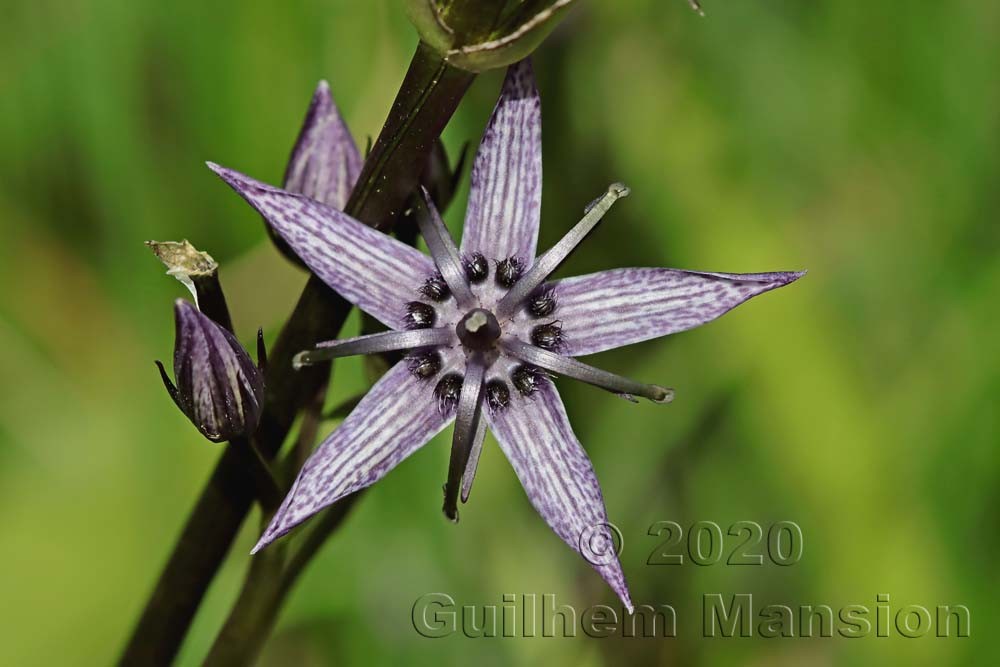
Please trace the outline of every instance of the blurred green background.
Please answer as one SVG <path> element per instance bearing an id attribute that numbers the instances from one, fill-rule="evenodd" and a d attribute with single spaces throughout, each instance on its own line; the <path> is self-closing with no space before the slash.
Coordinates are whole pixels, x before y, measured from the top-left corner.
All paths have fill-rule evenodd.
<path id="1" fill-rule="evenodd" d="M 809 268 L 805 280 L 752 302 L 702 329 L 599 356 L 599 366 L 677 387 L 672 406 L 630 405 L 584 385 L 560 384 L 577 433 L 593 458 L 613 520 L 624 534 L 623 566 L 636 602 L 673 604 L 679 619 L 676 639 L 564 639 L 422 639 L 411 626 L 410 608 L 423 593 L 446 592 L 460 604 L 500 604 L 503 593 L 550 593 L 578 608 L 617 603 L 606 585 L 535 516 L 503 455 L 489 439 L 475 493 L 456 527 L 439 515 L 448 446 L 441 436 L 375 487 L 319 556 L 290 599 L 261 664 L 599 665 L 612 663 L 734 665 L 997 664 L 998 649 L 982 637 L 997 624 L 999 459 L 996 401 L 1000 387 L 996 309 L 1000 285 L 997 218 L 1000 4 L 982 1 L 849 3 L 778 0 L 706 3 L 707 18 L 699 19 L 682 0 L 588 0 L 542 47 L 534 59 L 543 97 L 545 181 L 541 246 L 553 243 L 609 181 L 623 180 L 634 192 L 561 272 L 566 275 L 629 264 L 740 272 Z M 2 580 L 0 663 L 7 665 L 96 665 L 114 660 L 218 452 L 177 412 L 163 390 L 152 362 L 173 354 L 172 298 L 186 295 L 142 245 L 143 240 L 187 238 L 219 259 L 240 335 L 247 341 L 261 324 L 272 340 L 306 278 L 273 251 L 258 217 L 202 165 L 210 159 L 277 183 L 315 85 L 326 77 L 359 142 L 377 134 L 417 40 L 396 2 L 335 0 L 253 1 L 44 0 L 8 4 L 0 30 L 0 378 L 0 569 Z M 875 605 L 876 594 L 890 593 L 892 606 L 964 604 L 971 610 L 972 637 L 771 639 L 701 638 L 701 598 L 705 593 L 754 593 L 755 604 Z M 657 520 L 718 523 L 796 521 L 804 533 L 804 557 L 793 566 L 646 565 L 659 541 L 646 531 Z M 198 664 L 238 588 L 258 526 L 249 520 L 182 651 L 180 665 Z M 499 88 L 499 72 L 479 77 L 444 136 L 451 149 L 478 139 Z M 337 367 L 337 396 L 362 386 L 361 365 L 350 361 Z M 447 217 L 459 230 L 466 188 Z"/>

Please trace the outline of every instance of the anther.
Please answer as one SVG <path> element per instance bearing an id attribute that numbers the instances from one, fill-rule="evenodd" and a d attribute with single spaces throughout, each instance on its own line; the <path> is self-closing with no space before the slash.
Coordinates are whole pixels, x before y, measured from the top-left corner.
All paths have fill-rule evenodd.
<path id="1" fill-rule="evenodd" d="M 406 327 L 410 329 L 420 329 L 429 328 L 433 326 L 436 319 L 436 310 L 431 306 L 422 302 L 415 301 L 407 303 L 406 308 L 407 312 L 405 320 Z"/>
<path id="2" fill-rule="evenodd" d="M 553 350 L 558 349 L 564 339 L 562 329 L 561 323 L 556 321 L 545 324 L 539 325 L 533 328 L 531 332 L 531 342 L 538 347 L 548 350 Z"/>
<path id="3" fill-rule="evenodd" d="M 412 373 L 417 377 L 423 379 L 431 378 L 439 372 L 442 364 L 440 355 L 436 352 L 432 351 L 426 351 L 413 354 L 407 357 L 407 362 Z"/>
<path id="4" fill-rule="evenodd" d="M 537 318 L 549 317 L 555 310 L 557 306 L 553 289 L 549 289 L 541 292 L 532 297 L 528 304 L 528 310 L 531 315 Z"/>
<path id="5" fill-rule="evenodd" d="M 510 400 L 510 392 L 506 383 L 499 379 L 495 379 L 486 384 L 486 394 L 487 404 L 491 412 L 496 413 L 508 407 Z"/>
<path id="6" fill-rule="evenodd" d="M 419 293 L 430 300 L 439 302 L 444 300 L 450 296 L 450 288 L 439 273 L 426 279 L 424 283 L 419 289 Z"/>
<path id="7" fill-rule="evenodd" d="M 463 261 L 463 263 L 467 278 L 470 283 L 479 283 L 483 281 L 488 277 L 489 271 L 489 265 L 485 257 L 480 253 L 474 253 Z"/>
<path id="8" fill-rule="evenodd" d="M 438 402 L 438 408 L 442 414 L 446 414 L 452 411 L 458 402 L 462 387 L 463 377 L 455 372 L 447 375 L 440 380 L 435 387 L 434 392 Z"/>
<path id="9" fill-rule="evenodd" d="M 549 377 L 546 372 L 534 366 L 528 365 L 520 365 L 511 374 L 511 382 L 521 395 L 526 397 L 534 394 L 545 380 Z"/>
<path id="10" fill-rule="evenodd" d="M 512 256 L 498 262 L 496 270 L 496 282 L 503 287 L 510 288 L 520 279 L 524 272 L 524 265 L 518 257 Z"/>

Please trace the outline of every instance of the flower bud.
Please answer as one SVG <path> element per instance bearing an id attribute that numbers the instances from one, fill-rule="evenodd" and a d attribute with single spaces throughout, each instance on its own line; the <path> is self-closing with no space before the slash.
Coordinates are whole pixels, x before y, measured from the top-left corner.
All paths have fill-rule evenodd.
<path id="1" fill-rule="evenodd" d="M 361 170 L 362 158 L 332 95 L 329 84 L 325 81 L 320 81 L 314 93 L 304 121 L 287 165 L 284 180 L 284 190 L 304 195 L 340 210 L 344 210 Z M 269 224 L 264 226 L 278 250 L 289 260 L 303 268 L 308 268 Z"/>
<path id="2" fill-rule="evenodd" d="M 264 393 L 262 374 L 233 334 L 202 313 L 188 301 L 179 298 L 175 303 L 176 336 L 174 358 L 174 371 L 177 387 L 171 382 L 160 362 L 156 362 L 167 390 L 177 405 L 206 438 L 215 443 L 253 434 L 259 420 Z M 263 354 L 260 331 L 258 337 L 259 357 Z"/>

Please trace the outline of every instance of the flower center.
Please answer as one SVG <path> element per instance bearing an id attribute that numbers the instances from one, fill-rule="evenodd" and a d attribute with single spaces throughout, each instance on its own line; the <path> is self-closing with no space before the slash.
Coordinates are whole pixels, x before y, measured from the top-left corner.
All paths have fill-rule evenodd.
<path id="1" fill-rule="evenodd" d="M 463 346 L 471 350 L 484 351 L 490 349 L 499 338 L 501 334 L 500 324 L 495 316 L 488 310 L 478 308 L 470 311 L 460 320 L 456 327 L 456 332 Z"/>

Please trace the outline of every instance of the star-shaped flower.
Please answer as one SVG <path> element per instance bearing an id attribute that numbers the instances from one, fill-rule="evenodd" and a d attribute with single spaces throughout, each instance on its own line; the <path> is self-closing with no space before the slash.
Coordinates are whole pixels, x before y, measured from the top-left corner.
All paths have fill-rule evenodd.
<path id="1" fill-rule="evenodd" d="M 579 357 L 696 327 L 718 317 L 751 297 L 795 281 L 802 273 L 727 274 L 652 268 L 618 269 L 552 282 L 547 278 L 628 189 L 617 184 L 589 206 L 582 220 L 557 244 L 536 258 L 542 183 L 540 100 L 528 62 L 511 66 L 475 159 L 461 246 L 457 247 L 426 195 L 418 220 L 431 257 L 308 197 L 287 192 L 216 165 L 209 165 L 262 215 L 313 272 L 344 297 L 391 328 L 388 332 L 323 343 L 297 357 L 299 365 L 346 355 L 406 350 L 409 355 L 384 374 L 343 423 L 313 453 L 254 550 L 259 550 L 338 499 L 374 483 L 449 424 L 456 421 L 443 510 L 449 518 L 457 519 L 457 499 L 468 500 L 487 426 L 491 429 L 536 509 L 561 539 L 582 554 L 596 531 L 607 540 L 607 516 L 600 488 L 588 457 L 572 429 L 552 377 L 572 377 L 632 399 L 637 396 L 663 403 L 673 398 L 670 390 L 624 378 L 577 361 Z M 588 559 L 631 611 L 632 605 L 618 558 Z"/>

